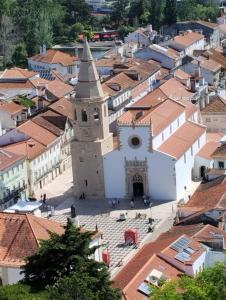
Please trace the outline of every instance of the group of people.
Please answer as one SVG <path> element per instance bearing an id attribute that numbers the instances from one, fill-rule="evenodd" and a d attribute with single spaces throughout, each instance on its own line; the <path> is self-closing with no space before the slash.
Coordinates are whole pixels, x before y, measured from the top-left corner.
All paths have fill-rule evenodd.
<path id="1" fill-rule="evenodd" d="M 115 208 L 117 204 L 119 207 L 120 205 L 120 200 L 118 199 L 114 199 L 109 202 L 110 206 L 110 207 Z"/>
<path id="2" fill-rule="evenodd" d="M 143 201 L 145 207 L 149 207 L 151 205 L 150 198 L 151 197 L 145 195 L 142 197 Z"/>
<path id="3" fill-rule="evenodd" d="M 84 192 L 80 195 L 79 199 L 81 200 L 85 200 L 85 193 Z"/>

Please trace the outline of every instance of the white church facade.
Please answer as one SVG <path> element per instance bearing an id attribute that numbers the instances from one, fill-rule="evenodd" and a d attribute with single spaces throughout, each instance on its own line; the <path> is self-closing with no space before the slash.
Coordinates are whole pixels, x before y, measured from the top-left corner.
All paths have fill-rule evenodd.
<path id="1" fill-rule="evenodd" d="M 81 63 L 76 96 L 72 101 L 75 105 L 75 118 L 74 127 L 75 135 L 72 145 L 72 159 L 75 197 L 79 197 L 83 194 L 88 198 L 111 198 L 129 199 L 145 195 L 154 200 L 168 201 L 182 199 L 192 184 L 192 180 L 200 176 L 200 168 L 197 154 L 206 143 L 206 127 L 198 123 L 198 112 L 196 107 L 189 102 L 180 103 L 174 100 L 155 98 L 149 94 L 130 107 L 118 120 L 117 136 L 113 138 L 109 130 L 108 120 L 107 99 L 103 92 L 87 41 L 85 41 L 83 56 Z"/>

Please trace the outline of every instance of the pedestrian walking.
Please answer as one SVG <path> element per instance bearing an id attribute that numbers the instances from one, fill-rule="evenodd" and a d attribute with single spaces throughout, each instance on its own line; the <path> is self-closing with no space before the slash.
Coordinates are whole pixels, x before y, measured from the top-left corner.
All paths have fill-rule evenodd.
<path id="1" fill-rule="evenodd" d="M 43 197 L 43 203 L 46 204 L 46 194 L 44 192 Z"/>
<path id="2" fill-rule="evenodd" d="M 134 202 L 133 198 L 130 202 L 130 207 L 133 208 L 134 208 Z"/>

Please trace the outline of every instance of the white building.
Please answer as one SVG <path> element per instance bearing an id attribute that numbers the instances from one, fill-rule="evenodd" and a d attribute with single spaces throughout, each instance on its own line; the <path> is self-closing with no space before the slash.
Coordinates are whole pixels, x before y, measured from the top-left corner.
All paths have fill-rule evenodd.
<path id="1" fill-rule="evenodd" d="M 117 135 L 113 143 L 108 124 L 108 113 L 106 109 L 106 102 L 107 98 L 103 91 L 92 57 L 87 41 L 85 41 L 83 56 L 80 67 L 77 93 L 73 100 L 76 111 L 76 117 L 74 125 L 75 135 L 72 145 L 72 163 L 74 178 L 75 196 L 79 197 L 83 192 L 89 198 L 96 198 L 100 197 L 129 199 L 146 195 L 153 199 L 166 201 L 182 199 L 192 184 L 192 179 L 198 176 L 195 172 L 196 155 L 206 143 L 206 127 L 197 123 L 197 108 L 189 100 L 194 95 L 184 85 L 175 79 L 171 79 L 168 84 L 159 87 L 159 96 L 153 97 L 152 92 L 126 109 L 128 110 L 118 119 L 117 128 Z M 166 95 L 167 91 L 172 98 Z M 81 157 L 77 153 L 82 153 Z"/>
<path id="2" fill-rule="evenodd" d="M 27 115 L 26 108 L 20 105 L 13 102 L 0 102 L 0 119 L 2 124 L 2 128 L 7 131 L 17 127 L 18 123 L 21 121 L 26 119 L 27 117 Z"/>
<path id="3" fill-rule="evenodd" d="M 153 42 L 154 38 L 157 34 L 157 32 L 152 29 L 152 25 L 149 25 L 145 28 L 139 28 L 135 31 L 131 33 L 128 34 L 125 38 L 125 42 L 128 43 L 137 43 L 139 48 L 143 47 L 147 47 L 149 45 Z"/>
<path id="4" fill-rule="evenodd" d="M 182 34 L 175 37 L 171 40 L 168 43 L 169 46 L 174 49 L 180 52 L 182 52 L 182 50 L 185 55 L 193 55 L 193 51 L 196 50 L 203 50 L 205 47 L 205 36 L 197 32 L 193 32 L 189 30 L 182 33 Z"/>
<path id="5" fill-rule="evenodd" d="M 25 160 L 26 158 L 25 156 L 20 154 L 11 152 L 7 150 L 0 148 L 0 208 L 5 209 L 9 206 L 17 202 L 18 199 L 25 199 L 27 195 L 27 185 L 28 181 L 27 174 L 27 168 Z"/>
<path id="6" fill-rule="evenodd" d="M 135 57 L 138 58 L 145 60 L 154 60 L 160 63 L 162 67 L 169 69 L 171 69 L 179 66 L 182 64 L 182 60 L 183 54 L 182 54 L 176 50 L 170 48 L 166 48 L 159 45 L 154 44 L 140 50 L 135 53 Z"/>
<path id="7" fill-rule="evenodd" d="M 57 50 L 49 49 L 51 50 L 46 50 L 46 46 L 44 46 L 40 48 L 40 53 L 32 57 L 28 58 L 28 68 L 34 71 L 39 72 L 43 70 L 51 70 L 56 69 L 62 76 L 66 76 L 68 75 L 72 77 L 76 77 L 78 72 L 78 66 L 79 62 L 78 58 Z"/>

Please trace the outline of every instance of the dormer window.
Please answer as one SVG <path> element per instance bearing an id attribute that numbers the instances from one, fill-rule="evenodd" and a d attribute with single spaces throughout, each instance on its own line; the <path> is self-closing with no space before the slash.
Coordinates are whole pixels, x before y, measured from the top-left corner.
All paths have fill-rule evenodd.
<path id="1" fill-rule="evenodd" d="M 86 110 L 82 109 L 81 114 L 82 120 L 83 122 L 87 122 L 88 119 Z"/>

